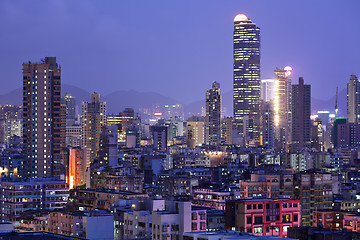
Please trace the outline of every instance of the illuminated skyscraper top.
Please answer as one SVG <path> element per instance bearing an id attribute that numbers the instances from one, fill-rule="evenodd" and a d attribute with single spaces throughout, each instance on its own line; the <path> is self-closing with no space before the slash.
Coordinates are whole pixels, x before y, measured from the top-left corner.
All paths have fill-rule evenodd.
<path id="1" fill-rule="evenodd" d="M 233 58 L 234 56 L 233 101 L 234 119 L 238 130 L 246 140 L 250 140 L 257 145 L 260 143 L 260 116 L 259 112 L 260 98 L 260 29 L 250 20 L 244 14 L 238 14 L 234 19 L 234 32 L 233 39 L 234 43 Z"/>

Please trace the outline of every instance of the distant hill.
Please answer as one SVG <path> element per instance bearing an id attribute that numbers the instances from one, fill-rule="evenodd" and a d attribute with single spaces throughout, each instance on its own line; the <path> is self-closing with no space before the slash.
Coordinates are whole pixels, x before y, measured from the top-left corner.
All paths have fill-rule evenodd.
<path id="1" fill-rule="evenodd" d="M 135 110 L 141 108 L 153 108 L 157 106 L 161 107 L 165 105 L 182 104 L 181 102 L 172 98 L 164 96 L 158 93 L 152 92 L 139 92 L 134 90 L 124 91 L 120 90 L 104 96 L 103 95 L 102 99 L 107 102 L 107 113 L 118 113 L 126 108 L 134 108 Z"/>
<path id="2" fill-rule="evenodd" d="M 90 99 L 90 93 L 82 89 L 75 86 L 66 84 L 62 84 L 62 94 L 68 93 L 76 97 L 76 100 L 78 104 L 85 100 Z M 0 95 L 0 105 L 10 104 L 13 105 L 22 105 L 22 88 L 18 88 L 8 93 Z"/>
<path id="3" fill-rule="evenodd" d="M 328 110 L 333 113 L 334 113 L 336 99 L 336 95 L 333 95 L 332 97 L 327 100 L 323 100 L 317 99 L 313 97 L 312 100 L 312 113 L 314 114 L 315 111 Z M 341 116 L 346 116 L 347 112 L 347 90 L 346 88 L 344 89 L 339 91 L 338 96 L 338 107 L 339 111 L 338 115 Z"/>
<path id="4" fill-rule="evenodd" d="M 155 108 L 156 106 L 163 107 L 164 105 L 181 104 L 183 105 L 185 116 L 188 116 L 201 114 L 202 107 L 205 107 L 205 98 L 188 104 L 183 104 L 178 100 L 153 92 L 140 92 L 133 90 L 124 91 L 120 90 L 106 95 L 101 95 L 101 99 L 107 102 L 107 113 L 117 113 L 123 111 L 126 107 L 134 108 L 136 111 L 141 108 Z M 77 104 L 81 110 L 81 101 L 90 101 L 90 93 L 78 87 L 72 85 L 64 84 L 62 86 L 62 94 L 69 93 L 74 96 L 75 96 Z M 18 88 L 5 94 L 0 95 L 0 104 L 3 105 L 7 104 L 18 105 L 22 105 L 22 88 Z M 329 110 L 333 113 L 335 102 L 335 95 L 327 100 L 312 98 L 312 114 L 319 110 Z M 232 116 L 232 91 L 222 93 L 222 100 L 223 116 Z M 339 92 L 338 105 L 340 116 L 346 116 L 346 110 L 347 92 L 345 88 Z"/>

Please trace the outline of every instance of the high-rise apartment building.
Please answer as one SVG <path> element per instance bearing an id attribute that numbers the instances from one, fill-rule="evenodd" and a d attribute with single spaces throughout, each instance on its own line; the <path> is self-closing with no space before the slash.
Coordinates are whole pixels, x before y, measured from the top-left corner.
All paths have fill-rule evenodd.
<path id="1" fill-rule="evenodd" d="M 191 148 L 195 148 L 197 146 L 204 144 L 204 119 L 201 117 L 197 117 L 195 116 L 188 119 L 186 125 L 186 130 L 187 146 Z"/>
<path id="2" fill-rule="evenodd" d="M 310 117 L 311 107 L 311 85 L 305 85 L 302 77 L 300 77 L 298 85 L 292 85 L 292 143 L 291 150 L 294 151 L 307 147 L 310 148 L 311 144 L 311 121 Z"/>
<path id="3" fill-rule="evenodd" d="M 274 149 L 274 118 L 273 105 L 271 101 L 269 102 L 265 102 L 263 107 L 262 126 L 262 141 L 264 148 L 269 149 Z"/>
<path id="4" fill-rule="evenodd" d="M 351 75 L 349 83 L 347 85 L 347 121 L 350 123 L 359 123 L 360 115 L 360 83 L 358 79 L 355 75 Z"/>
<path id="5" fill-rule="evenodd" d="M 102 132 L 100 135 L 100 148 L 98 153 L 98 157 L 97 161 L 100 165 L 105 166 L 117 166 L 118 164 L 118 151 L 117 153 L 118 145 L 118 138 L 117 133 L 118 129 L 117 126 L 105 126 L 102 128 Z"/>
<path id="6" fill-rule="evenodd" d="M 64 127 L 61 118 L 61 69 L 57 62 L 55 57 L 47 57 L 39 63 L 33 63 L 29 62 L 23 64 L 23 155 L 24 159 L 22 172 L 22 176 L 27 177 L 41 177 L 60 176 L 62 163 L 60 151 L 63 137 L 61 136 L 64 132 Z"/>
<path id="7" fill-rule="evenodd" d="M 164 152 L 167 151 L 167 136 L 168 128 L 167 126 L 155 125 L 156 126 L 151 126 L 151 129 L 153 141 L 153 145 L 155 150 L 162 151 Z"/>
<path id="8" fill-rule="evenodd" d="M 260 99 L 260 29 L 250 20 L 244 14 L 239 14 L 234 18 L 233 51 L 234 58 L 233 71 L 233 102 L 234 120 L 238 130 L 244 139 L 252 139 L 254 143 L 258 145 L 260 142 L 260 115 L 259 111 Z"/>
<path id="9" fill-rule="evenodd" d="M 76 148 L 67 148 L 67 149 L 63 151 L 64 158 L 66 169 L 66 176 L 65 181 L 69 184 L 69 188 L 72 189 L 82 185 L 86 184 L 86 169 L 89 167 L 90 163 L 89 157 L 90 158 L 88 149 L 79 147 L 74 147 Z"/>
<path id="10" fill-rule="evenodd" d="M 102 130 L 101 128 L 106 125 L 106 102 L 100 101 L 100 94 L 95 93 L 91 95 L 91 102 L 82 102 L 82 146 L 88 148 L 90 152 L 90 162 L 92 163 L 96 158 L 99 150 L 100 136 Z"/>
<path id="11" fill-rule="evenodd" d="M 221 124 L 221 136 L 223 143 L 223 144 L 227 145 L 231 145 L 232 143 L 232 138 L 233 122 L 233 118 L 231 117 L 226 117 L 222 119 Z"/>
<path id="12" fill-rule="evenodd" d="M 220 88 L 220 84 L 215 81 L 214 81 L 212 85 L 212 89 L 207 89 L 206 94 L 206 105 L 205 128 L 205 144 L 210 145 L 216 146 L 220 145 L 221 133 L 221 122 L 220 124 L 221 116 L 221 101 Z"/>
<path id="13" fill-rule="evenodd" d="M 288 149 L 288 144 L 290 144 L 291 134 L 290 132 L 291 128 L 291 83 L 292 67 L 286 67 L 283 69 L 276 68 L 274 72 L 275 72 L 274 90 L 274 101 L 273 101 L 275 132 L 275 148 L 280 149 Z"/>

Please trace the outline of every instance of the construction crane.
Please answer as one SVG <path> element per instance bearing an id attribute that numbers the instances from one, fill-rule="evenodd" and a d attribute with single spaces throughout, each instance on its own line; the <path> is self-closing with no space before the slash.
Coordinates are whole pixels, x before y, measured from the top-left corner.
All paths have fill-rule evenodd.
<path id="1" fill-rule="evenodd" d="M 335 110 L 335 119 L 337 117 L 338 111 L 338 87 L 336 87 L 336 95 Z"/>

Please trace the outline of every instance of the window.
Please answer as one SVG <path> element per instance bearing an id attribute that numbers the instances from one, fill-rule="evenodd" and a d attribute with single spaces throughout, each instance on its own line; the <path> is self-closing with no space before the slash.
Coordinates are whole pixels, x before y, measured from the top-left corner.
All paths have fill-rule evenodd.
<path id="1" fill-rule="evenodd" d="M 258 204 L 258 209 L 263 209 L 263 204 Z"/>
<path id="2" fill-rule="evenodd" d="M 253 206 L 253 209 L 257 209 L 257 205 L 255 203 Z"/>
<path id="3" fill-rule="evenodd" d="M 193 231 L 197 230 L 197 223 L 192 223 L 192 229 Z"/>
<path id="4" fill-rule="evenodd" d="M 261 216 L 255 216 L 254 223 L 257 224 L 262 224 L 263 222 L 263 217 Z"/>
<path id="5" fill-rule="evenodd" d="M 294 214 L 293 217 L 293 222 L 297 222 L 298 220 L 298 214 Z"/>
<path id="6" fill-rule="evenodd" d="M 252 217 L 251 216 L 247 216 L 247 224 L 251 224 L 252 222 Z"/>
<path id="7" fill-rule="evenodd" d="M 294 208 L 297 208 L 298 206 L 297 202 L 296 204 L 295 202 L 293 205 Z"/>
<path id="8" fill-rule="evenodd" d="M 287 208 L 287 203 L 283 203 L 282 206 L 283 208 Z"/>
<path id="9" fill-rule="evenodd" d="M 282 217 L 282 222 L 286 223 L 284 222 L 290 222 L 291 220 L 290 215 L 288 214 L 284 215 Z"/>
<path id="10" fill-rule="evenodd" d="M 257 227 L 255 228 L 254 229 L 254 233 L 262 233 L 263 232 L 263 228 L 261 227 Z"/>
<path id="11" fill-rule="evenodd" d="M 247 210 L 251 210 L 251 204 L 248 204 L 247 206 Z"/>
<path id="12" fill-rule="evenodd" d="M 202 230 L 206 230 L 206 226 L 205 222 L 201 222 L 200 225 L 200 229 Z"/>

